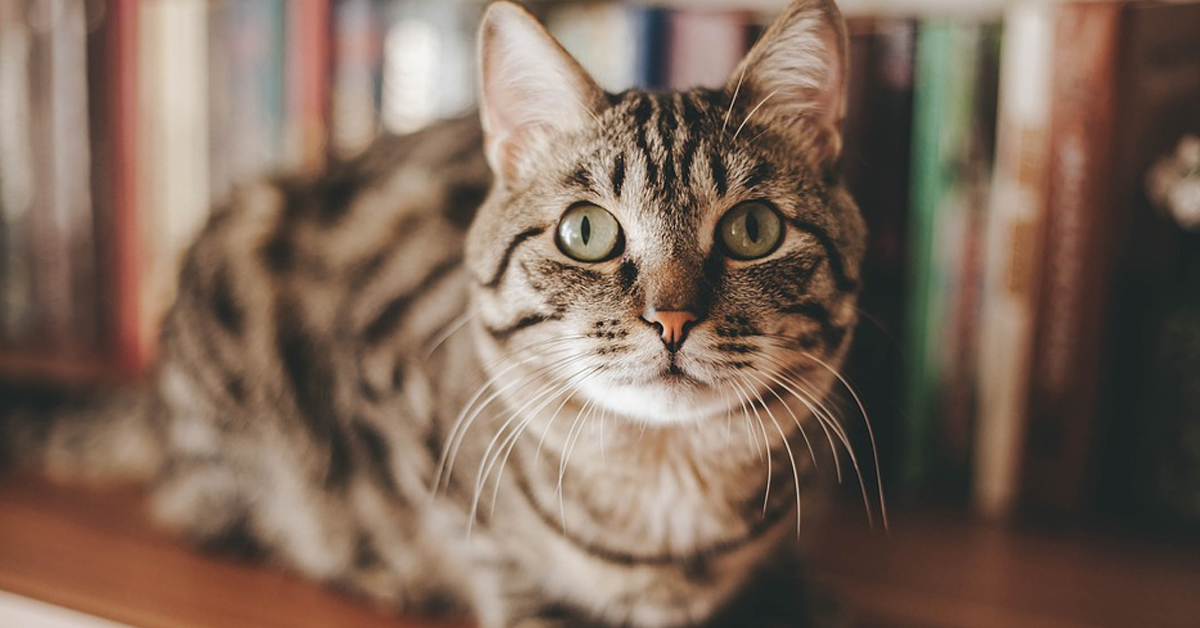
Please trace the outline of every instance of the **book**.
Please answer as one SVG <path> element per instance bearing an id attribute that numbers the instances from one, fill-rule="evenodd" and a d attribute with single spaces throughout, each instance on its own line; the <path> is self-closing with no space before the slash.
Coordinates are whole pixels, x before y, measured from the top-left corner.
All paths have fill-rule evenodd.
<path id="1" fill-rule="evenodd" d="M 293 171 L 313 173 L 319 171 L 324 164 L 328 150 L 329 89 L 331 66 L 330 42 L 331 33 L 329 0 L 310 0 L 303 2 L 293 2 L 286 7 L 285 61 L 286 65 L 286 110 L 284 124 L 284 166 Z"/>
<path id="2" fill-rule="evenodd" d="M 104 143 L 94 147 L 103 151 L 103 159 L 96 158 L 97 180 L 104 184 L 95 186 L 100 274 L 102 320 L 106 320 L 107 348 L 113 371 L 127 377 L 148 371 L 153 359 L 154 338 L 145 332 L 141 295 L 146 258 L 142 240 L 140 195 L 138 191 L 140 123 L 138 85 L 138 28 L 140 0 L 106 0 L 104 20 L 96 37 L 100 51 L 95 60 L 96 71 L 101 72 L 105 89 L 92 101 L 103 104 L 92 124 L 103 131 Z"/>
<path id="3" fill-rule="evenodd" d="M 30 26 L 31 125 L 30 144 L 33 190 L 29 218 L 31 262 L 37 325 L 36 340 L 45 351 L 60 353 L 72 352 L 72 269 L 70 248 L 74 189 L 62 189 L 63 179 L 75 164 L 67 162 L 66 152 L 82 149 L 65 138 L 63 126 L 72 112 L 73 104 L 56 99 L 72 92 L 75 68 L 69 66 L 75 36 L 84 37 L 73 27 L 80 16 L 60 3 L 51 2 L 42 4 L 30 2 L 26 4 L 26 18 Z"/>
<path id="4" fill-rule="evenodd" d="M 438 120 L 465 113 L 473 103 L 474 61 L 470 52 L 473 32 L 466 17 L 467 4 L 459 0 L 446 0 L 436 3 L 407 1 L 383 3 L 379 9 L 384 28 L 379 83 L 379 116 L 383 128 L 393 133 L 412 132 Z"/>
<path id="5" fill-rule="evenodd" d="M 365 148 L 378 132 L 379 114 L 376 98 L 376 84 L 382 62 L 381 44 L 382 34 L 376 18 L 375 6 L 371 0 L 339 0 L 332 6 L 332 65 L 330 107 L 330 148 L 333 155 L 342 158 L 350 157 Z"/>
<path id="6" fill-rule="evenodd" d="M 907 314 L 906 379 L 906 443 L 901 484 L 912 493 L 942 493 L 965 498 L 970 475 L 974 421 L 974 363 L 976 352 L 980 255 L 979 235 L 984 212 L 992 155 L 994 88 L 994 58 L 996 30 L 991 24 L 938 18 L 924 21 L 919 25 L 915 68 L 909 275 L 910 300 Z"/>
<path id="7" fill-rule="evenodd" d="M 983 266 L 977 383 L 979 396 L 972 495 L 975 510 L 990 518 L 1003 518 L 1011 515 L 1016 504 L 1026 421 L 1026 395 L 1034 329 L 1034 302 L 1039 274 L 1040 243 L 1038 239 L 1045 202 L 1045 169 L 1054 47 L 1053 8 L 1043 3 L 1023 2 L 1008 7 L 1004 19 L 1004 45 L 1002 54 L 996 141 L 997 153 L 984 232 L 985 247 Z"/>
<path id="8" fill-rule="evenodd" d="M 1097 507 L 1102 511 L 1140 517 L 1146 512 L 1161 512 L 1165 478 L 1155 472 L 1169 460 L 1175 465 L 1185 458 L 1189 403 L 1184 390 L 1159 387 L 1175 378 L 1191 376 L 1187 343 L 1195 331 L 1188 319 L 1188 299 L 1195 296 L 1197 238 L 1180 227 L 1186 224 L 1151 206 L 1144 189 L 1148 168 L 1162 157 L 1173 153 L 1185 133 L 1200 136 L 1200 4 L 1146 3 L 1123 4 L 1118 19 L 1119 52 L 1104 76 L 1113 84 L 1115 107 L 1105 122 L 1112 131 L 1109 172 L 1093 208 L 1108 212 L 1094 230 L 1099 269 L 1105 271 L 1103 284 L 1095 289 L 1102 309 L 1096 323 L 1102 359 L 1097 383 L 1069 379 L 1079 387 L 1070 392 L 1098 391 L 1093 416 L 1066 415 L 1065 433 L 1071 435 L 1069 454 L 1082 469 L 1072 472 L 1083 477 L 1081 484 L 1060 488 L 1073 500 L 1048 502 L 1056 511 Z M 1187 475 L 1180 475 L 1177 488 L 1187 487 Z"/>
<path id="9" fill-rule="evenodd" d="M 667 47 L 664 19 L 669 12 L 659 7 L 633 6 L 610 2 L 579 4 L 572 3 L 551 5 L 546 17 L 547 27 L 568 52 L 592 75 L 600 86 L 610 92 L 618 92 L 628 89 L 661 87 L 663 83 L 663 60 Z"/>
<path id="10" fill-rule="evenodd" d="M 138 203 L 144 266 L 140 285 L 144 346 L 154 346 L 160 322 L 174 296 L 175 285 L 183 253 L 208 216 L 210 208 L 208 98 L 207 78 L 208 17 L 206 0 L 143 0 L 139 8 L 138 35 L 138 89 L 139 115 L 144 131 L 138 138 Z"/>
<path id="11" fill-rule="evenodd" d="M 33 161 L 31 132 L 32 101 L 30 71 L 32 36 L 25 18 L 25 2 L 0 2 L 0 239 L 0 344 L 8 349 L 28 347 L 35 341 L 36 317 L 32 263 L 30 220 L 35 189 L 32 183 L 34 165 Z"/>
<path id="12" fill-rule="evenodd" d="M 752 21 L 748 13 L 740 11 L 725 11 L 677 9 L 667 15 L 667 87 L 685 90 L 692 87 L 719 88 L 729 80 L 734 68 L 745 54 L 751 43 L 749 36 Z"/>
<path id="13" fill-rule="evenodd" d="M 906 286 L 906 234 L 909 217 L 909 168 L 911 144 L 913 80 L 916 22 L 909 19 L 866 17 L 853 17 L 848 20 L 850 62 L 847 115 L 844 123 L 841 173 L 870 228 L 858 306 L 862 315 L 844 371 L 865 404 L 877 446 L 881 475 L 887 483 L 898 477 L 901 451 L 896 450 L 904 427 L 901 414 L 903 396 L 901 346 Z M 869 435 L 854 411 L 847 427 L 858 439 L 860 451 L 871 451 Z"/>
<path id="14" fill-rule="evenodd" d="M 1148 209 L 1142 189 L 1142 177 L 1153 160 L 1170 151 L 1183 132 L 1200 130 L 1200 115 L 1195 104 L 1200 98 L 1200 5 L 1153 3 L 1080 3 L 1061 5 L 1054 24 L 1057 53 L 1051 102 L 1046 221 L 1043 236 L 1042 275 L 1029 390 L 1028 431 L 1021 487 L 1024 505 L 1033 510 L 1064 514 L 1078 513 L 1111 495 L 1135 499 L 1146 486 L 1135 487 L 1148 418 L 1137 391 L 1144 390 L 1165 302 L 1172 257 L 1179 248 L 1164 219 Z"/>

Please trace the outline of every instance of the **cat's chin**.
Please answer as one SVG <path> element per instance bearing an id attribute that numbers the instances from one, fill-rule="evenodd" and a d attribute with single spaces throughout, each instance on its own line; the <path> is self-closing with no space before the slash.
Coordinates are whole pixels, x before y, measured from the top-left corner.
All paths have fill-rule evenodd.
<path id="1" fill-rule="evenodd" d="M 729 395 L 723 395 L 718 391 L 686 375 L 667 373 L 655 381 L 641 385 L 607 385 L 584 391 L 594 404 L 632 420 L 653 425 L 663 425 L 692 423 L 724 415 L 727 409 Z"/>

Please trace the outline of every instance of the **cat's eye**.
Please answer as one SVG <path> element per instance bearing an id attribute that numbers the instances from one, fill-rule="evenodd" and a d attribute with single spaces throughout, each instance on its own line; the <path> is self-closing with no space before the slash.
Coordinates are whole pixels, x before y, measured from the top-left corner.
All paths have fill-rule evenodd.
<path id="1" fill-rule="evenodd" d="M 741 260 L 747 260 L 761 258 L 773 252 L 782 240 L 783 230 L 782 220 L 776 210 L 763 202 L 752 201 L 739 204 L 725 214 L 721 219 L 718 226 L 718 237 L 722 246 L 729 256 Z"/>
<path id="2" fill-rule="evenodd" d="M 597 262 L 607 260 L 617 252 L 621 239 L 621 228 L 616 219 L 607 211 L 596 205 L 588 203 L 581 203 L 572 207 L 565 212 L 560 220 L 557 231 L 557 243 L 561 251 L 575 260 L 586 262 Z"/>

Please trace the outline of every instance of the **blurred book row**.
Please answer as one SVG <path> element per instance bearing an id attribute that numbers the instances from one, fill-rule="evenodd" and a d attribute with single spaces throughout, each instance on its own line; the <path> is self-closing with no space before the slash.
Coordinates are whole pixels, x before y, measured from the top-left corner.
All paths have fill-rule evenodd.
<path id="1" fill-rule="evenodd" d="M 1147 200 L 1144 174 L 1187 133 L 1200 131 L 1200 4 L 1139 2 L 1015 2 L 990 15 L 849 15 L 851 67 L 843 174 L 872 226 L 860 330 L 847 374 L 867 404 L 892 494 L 950 499 L 998 517 L 1023 509 L 1069 514 L 1150 510 L 1178 520 L 1200 522 L 1200 239 Z M 240 180 L 270 170 L 312 171 L 364 148 L 379 132 L 404 132 L 471 109 L 474 97 L 474 27 L 484 4 L 478 0 L 18 0 L 0 2 L 0 374 L 68 378 L 141 373 L 152 360 L 157 321 L 169 300 L 179 254 L 209 213 Z M 559 1 L 532 4 L 567 49 L 609 90 L 720 85 L 772 15 L 750 10 Z"/>
<path id="2" fill-rule="evenodd" d="M 1073 516 L 1096 513 L 1193 525 L 1200 522 L 1200 310 L 1200 233 L 1147 198 L 1147 170 L 1174 153 L 1184 135 L 1200 133 L 1200 4 L 1137 2 L 1015 2 L 994 18 L 851 19 L 853 62 L 845 171 L 873 230 L 862 309 L 865 317 L 851 370 L 868 403 L 882 443 L 884 475 L 895 479 L 894 494 L 972 504 L 980 513 L 1001 517 L 1020 512 Z"/>

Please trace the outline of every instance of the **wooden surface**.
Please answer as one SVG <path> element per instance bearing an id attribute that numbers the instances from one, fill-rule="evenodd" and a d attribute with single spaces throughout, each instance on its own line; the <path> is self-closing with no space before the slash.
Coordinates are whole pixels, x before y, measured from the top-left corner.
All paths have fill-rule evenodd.
<path id="1" fill-rule="evenodd" d="M 860 509 L 834 507 L 830 516 L 807 527 L 819 576 L 841 597 L 861 628 L 1059 628 L 1200 627 L 1200 547 L 1194 542 L 1171 544 L 1109 536 L 1060 533 L 985 525 L 961 516 L 894 512 L 890 534 L 870 529 Z M 341 628 L 432 628 L 438 624 L 389 617 L 313 584 L 271 569 L 199 554 L 154 530 L 142 514 L 140 496 L 136 490 L 91 490 L 57 487 L 27 476 L 0 476 L 0 588 L 142 628 Z"/>
<path id="2" fill-rule="evenodd" d="M 890 535 L 869 532 L 865 523 L 848 521 L 844 509 L 820 527 L 817 562 L 820 572 L 859 619 L 855 625 L 864 628 L 1194 628 L 1200 625 L 1200 539 L 1167 541 L 1129 538 L 1128 534 L 1058 531 L 986 524 L 959 514 L 899 513 L 893 520 Z"/>
<path id="3" fill-rule="evenodd" d="M 186 546 L 155 531 L 144 515 L 137 490 L 86 490 L 58 487 L 27 477 L 0 476 L 0 589 L 71 608 L 140 628 L 428 628 L 438 624 L 392 618 L 310 583 L 272 569 L 248 565 L 191 552 Z"/>

